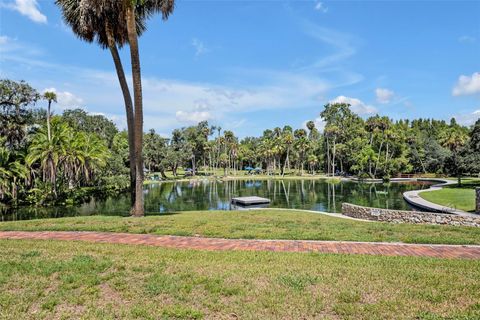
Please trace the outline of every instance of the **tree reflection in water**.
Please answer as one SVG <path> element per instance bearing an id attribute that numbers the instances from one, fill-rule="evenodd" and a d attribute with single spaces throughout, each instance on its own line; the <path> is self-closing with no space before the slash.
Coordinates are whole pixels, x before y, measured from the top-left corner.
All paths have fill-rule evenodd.
<path id="1" fill-rule="evenodd" d="M 417 182 L 413 183 L 377 183 L 335 182 L 323 180 L 287 180 L 230 180 L 226 181 L 216 180 L 192 180 L 188 182 L 167 182 L 145 186 L 145 212 L 150 215 L 161 214 L 168 212 L 198 210 L 230 210 L 230 201 L 232 197 L 245 196 L 258 196 L 270 199 L 272 201 L 269 207 L 294 208 L 330 212 L 341 212 L 341 202 L 347 202 L 367 206 L 406 210 L 410 209 L 407 203 L 403 200 L 402 193 L 409 190 L 427 188 L 429 184 Z M 121 194 L 117 196 L 104 199 L 92 198 L 87 202 L 79 206 L 63 207 L 24 207 L 14 208 L 0 207 L 0 220 L 17 220 L 99 214 L 128 216 L 129 212 L 129 204 L 128 194 Z"/>

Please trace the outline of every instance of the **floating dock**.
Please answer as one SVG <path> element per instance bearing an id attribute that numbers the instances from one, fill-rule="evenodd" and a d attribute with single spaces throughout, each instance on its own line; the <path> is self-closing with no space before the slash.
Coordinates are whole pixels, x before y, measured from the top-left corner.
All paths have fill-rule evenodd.
<path id="1" fill-rule="evenodd" d="M 270 199 L 260 197 L 256 196 L 250 196 L 246 197 L 236 197 L 231 199 L 231 203 L 235 205 L 248 206 L 257 205 L 268 204 L 271 202 Z"/>

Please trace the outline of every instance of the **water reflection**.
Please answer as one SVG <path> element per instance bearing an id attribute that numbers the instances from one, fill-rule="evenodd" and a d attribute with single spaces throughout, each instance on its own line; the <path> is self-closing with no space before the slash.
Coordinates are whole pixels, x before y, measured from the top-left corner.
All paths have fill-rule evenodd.
<path id="1" fill-rule="evenodd" d="M 189 182 L 178 182 L 155 184 L 147 186 L 144 191 L 146 214 L 153 215 L 176 211 L 199 210 L 231 210 L 230 201 L 232 197 L 255 196 L 271 199 L 270 207 L 294 208 L 332 212 L 341 212 L 341 202 L 348 202 L 360 205 L 393 209 L 410 210 L 409 205 L 402 199 L 402 193 L 409 190 L 427 188 L 430 184 L 425 182 L 405 183 L 371 184 L 351 182 L 330 182 L 318 180 L 266 180 L 262 181 L 250 180 L 213 181 L 203 180 L 193 180 Z M 123 194 L 105 199 L 92 198 L 81 206 L 44 208 L 31 207 L 11 208 L 0 207 L 0 220 L 17 220 L 86 215 L 98 214 L 127 216 L 129 212 L 129 201 L 128 194 Z"/>

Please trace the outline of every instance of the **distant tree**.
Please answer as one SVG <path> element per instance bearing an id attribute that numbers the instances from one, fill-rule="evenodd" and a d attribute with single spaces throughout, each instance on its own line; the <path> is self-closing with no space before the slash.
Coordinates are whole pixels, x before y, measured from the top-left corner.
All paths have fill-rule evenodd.
<path id="1" fill-rule="evenodd" d="M 470 138 L 469 142 L 464 150 L 463 155 L 465 163 L 466 171 L 472 174 L 476 174 L 480 176 L 480 119 L 478 119 L 474 125 L 470 133 Z"/>
<path id="2" fill-rule="evenodd" d="M 294 133 L 295 140 L 294 142 L 294 146 L 296 150 L 298 155 L 300 174 L 302 174 L 303 175 L 306 158 L 306 155 L 310 145 L 309 144 L 309 140 L 308 140 L 306 131 L 303 129 L 297 129 Z"/>
<path id="3" fill-rule="evenodd" d="M 111 148 L 113 143 L 113 139 L 118 132 L 116 125 L 109 119 L 103 115 L 99 114 L 90 114 L 85 111 L 81 109 L 77 108 L 78 109 L 68 109 L 63 112 L 62 117 L 65 122 L 71 127 L 76 130 L 97 134 L 100 138 L 104 139 L 108 147 Z"/>
<path id="4" fill-rule="evenodd" d="M 167 178 L 165 174 L 164 159 L 166 155 L 167 139 L 163 138 L 159 135 L 151 128 L 144 138 L 144 152 L 145 164 L 150 171 L 160 172 L 163 178 Z"/>
<path id="5" fill-rule="evenodd" d="M 461 177 L 465 169 L 465 163 L 460 151 L 467 141 L 468 137 L 462 130 L 457 127 L 456 122 L 452 119 L 451 127 L 442 134 L 441 141 L 442 145 L 447 148 L 451 151 L 451 157 L 447 159 L 446 163 L 446 167 L 449 173 L 458 177 L 458 184 L 461 184 Z"/>
<path id="6" fill-rule="evenodd" d="M 41 98 L 37 91 L 24 81 L 16 82 L 11 80 L 3 79 L 0 82 L 0 136 L 5 137 L 5 141 L 4 144 L 11 149 L 18 148 L 24 143 L 24 139 L 26 135 L 29 124 L 29 120 L 31 115 L 31 107 Z"/>
<path id="7" fill-rule="evenodd" d="M 226 176 L 227 175 L 226 170 L 229 160 L 228 155 L 226 153 L 222 153 L 219 158 L 219 163 L 221 168 L 222 167 L 224 170 L 224 176 Z"/>

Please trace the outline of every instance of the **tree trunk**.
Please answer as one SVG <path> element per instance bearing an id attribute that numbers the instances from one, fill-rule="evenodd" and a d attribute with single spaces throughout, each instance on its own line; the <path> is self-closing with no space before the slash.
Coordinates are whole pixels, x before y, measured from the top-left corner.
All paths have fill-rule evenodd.
<path id="1" fill-rule="evenodd" d="M 118 51 L 117 47 L 112 38 L 109 30 L 107 26 L 107 35 L 109 43 L 109 48 L 113 59 L 121 89 L 123 94 L 124 101 L 127 120 L 127 128 L 129 149 L 130 177 L 130 194 L 132 211 L 135 203 L 135 195 L 136 173 L 135 148 L 134 115 L 132 99 L 121 60 Z"/>
<path id="2" fill-rule="evenodd" d="M 327 135 L 327 149 L 326 147 L 327 151 L 327 176 L 331 175 L 330 174 L 330 153 L 329 149 L 330 149 L 329 143 L 329 139 Z"/>
<path id="3" fill-rule="evenodd" d="M 162 177 L 162 178 L 166 180 L 168 178 L 165 173 L 164 169 L 162 169 L 159 171 Z"/>
<path id="4" fill-rule="evenodd" d="M 385 166 L 385 170 L 384 175 L 388 175 L 388 162 L 389 148 L 389 144 L 387 139 L 386 147 L 386 151 Z"/>
<path id="5" fill-rule="evenodd" d="M 372 174 L 372 160 L 369 156 L 368 163 L 368 173 L 370 176 L 371 178 Z M 373 143 L 373 131 L 370 135 L 370 147 L 372 147 Z"/>
<path id="6" fill-rule="evenodd" d="M 195 155 L 193 154 L 191 162 L 192 164 L 192 173 L 195 177 L 196 173 L 196 164 Z"/>
<path id="7" fill-rule="evenodd" d="M 383 145 L 383 140 L 380 145 L 377 159 L 375 166 L 374 173 L 374 177 L 376 177 L 378 166 L 381 155 L 381 153 Z"/>
<path id="8" fill-rule="evenodd" d="M 336 149 L 336 139 L 334 139 L 333 142 L 332 160 L 332 176 L 335 176 L 335 165 Z"/>
<path id="9" fill-rule="evenodd" d="M 48 103 L 47 120 L 47 130 L 48 140 L 51 141 L 51 127 L 50 122 L 51 108 L 51 104 L 52 100 L 49 100 Z"/>
<path id="10" fill-rule="evenodd" d="M 289 148 L 287 148 L 287 153 L 286 157 L 282 171 L 282 177 L 284 176 L 287 164 L 289 160 Z"/>
<path id="11" fill-rule="evenodd" d="M 134 97 L 134 133 L 135 131 L 134 138 L 136 179 L 135 184 L 135 198 L 134 211 L 132 214 L 136 216 L 144 216 L 143 181 L 143 158 L 142 154 L 143 142 L 143 113 L 142 94 L 141 73 L 138 42 L 138 37 L 136 29 L 135 10 L 133 5 L 127 9 L 127 24 L 128 36 L 130 48 Z"/>

